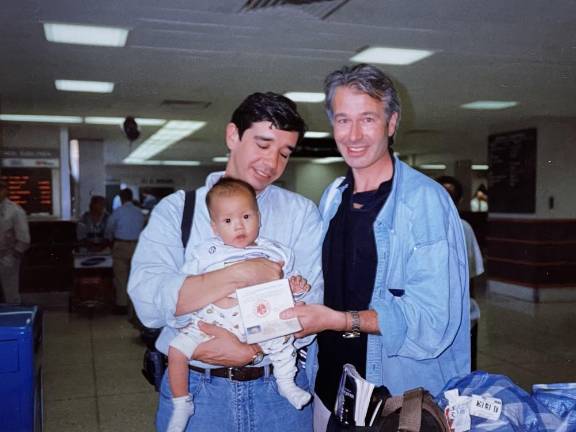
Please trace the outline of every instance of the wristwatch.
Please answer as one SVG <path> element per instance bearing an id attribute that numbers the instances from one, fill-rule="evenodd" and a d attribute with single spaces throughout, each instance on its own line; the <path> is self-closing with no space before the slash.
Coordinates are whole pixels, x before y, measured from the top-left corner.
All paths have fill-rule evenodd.
<path id="1" fill-rule="evenodd" d="M 257 351 L 253 356 L 250 365 L 254 366 L 259 364 L 260 363 L 261 363 L 264 358 L 264 353 L 261 351 Z"/>
<path id="2" fill-rule="evenodd" d="M 347 311 L 351 316 L 351 331 L 347 331 L 342 334 L 342 337 L 347 338 L 355 338 L 360 337 L 360 316 L 358 311 Z"/>

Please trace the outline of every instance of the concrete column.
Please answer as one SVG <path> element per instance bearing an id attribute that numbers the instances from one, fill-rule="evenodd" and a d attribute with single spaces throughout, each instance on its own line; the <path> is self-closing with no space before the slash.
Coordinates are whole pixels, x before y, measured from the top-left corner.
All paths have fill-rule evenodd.
<path id="1" fill-rule="evenodd" d="M 60 216 L 63 220 L 67 220 L 71 219 L 71 195 L 70 172 L 70 162 L 69 139 L 69 132 L 67 127 L 61 127 L 59 136 L 60 156 L 60 201 L 61 205 L 60 210 Z"/>

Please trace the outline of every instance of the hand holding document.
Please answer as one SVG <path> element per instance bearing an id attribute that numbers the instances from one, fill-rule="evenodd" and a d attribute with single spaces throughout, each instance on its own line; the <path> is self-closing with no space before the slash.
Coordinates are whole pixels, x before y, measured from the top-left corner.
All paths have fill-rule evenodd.
<path id="1" fill-rule="evenodd" d="M 300 331 L 302 328 L 297 318 L 284 320 L 279 317 L 280 313 L 284 310 L 293 307 L 294 303 L 288 280 L 282 279 L 274 281 L 243 288 L 236 291 L 237 298 L 241 316 L 244 325 L 247 343 L 257 343 Z"/>

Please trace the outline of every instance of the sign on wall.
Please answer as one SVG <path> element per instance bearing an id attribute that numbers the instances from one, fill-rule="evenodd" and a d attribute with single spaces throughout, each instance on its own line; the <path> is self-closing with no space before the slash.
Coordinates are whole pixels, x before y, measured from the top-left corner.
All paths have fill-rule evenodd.
<path id="1" fill-rule="evenodd" d="M 490 212 L 501 213 L 535 213 L 536 192 L 537 132 L 536 128 L 491 135 L 489 136 L 488 151 L 489 170 L 488 175 L 488 199 Z"/>
<path id="2" fill-rule="evenodd" d="M 23 207 L 27 214 L 53 214 L 52 189 L 52 170 L 49 168 L 3 168 L 1 172 L 0 178 L 8 184 L 8 198 Z"/>

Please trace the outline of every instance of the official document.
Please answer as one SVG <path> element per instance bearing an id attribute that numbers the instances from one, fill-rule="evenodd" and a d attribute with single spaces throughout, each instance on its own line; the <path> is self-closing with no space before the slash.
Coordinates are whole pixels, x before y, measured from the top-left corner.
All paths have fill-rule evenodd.
<path id="1" fill-rule="evenodd" d="M 296 332 L 302 329 L 302 328 L 297 318 L 284 320 L 279 317 L 280 313 L 284 310 L 294 306 L 294 303 L 288 280 L 282 279 L 236 290 L 238 304 L 246 335 L 247 343 L 257 343 Z"/>

